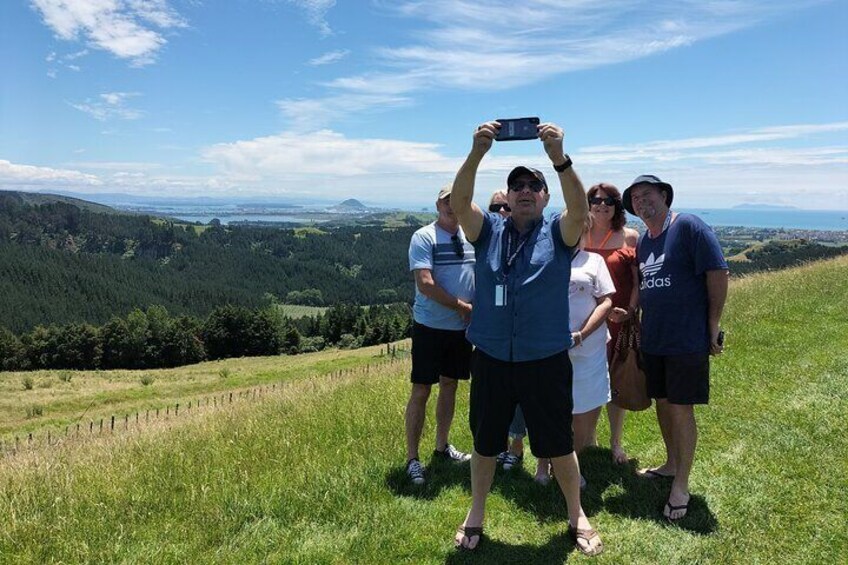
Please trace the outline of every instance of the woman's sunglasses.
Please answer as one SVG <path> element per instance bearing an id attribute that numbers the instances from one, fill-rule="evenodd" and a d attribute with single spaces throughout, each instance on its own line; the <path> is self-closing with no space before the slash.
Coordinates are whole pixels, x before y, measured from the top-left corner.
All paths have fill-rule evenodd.
<path id="1" fill-rule="evenodd" d="M 602 202 L 608 206 L 613 206 L 616 204 L 616 200 L 613 196 L 608 196 L 604 198 L 596 197 L 590 197 L 588 200 L 591 205 L 600 205 Z"/>
<path id="2" fill-rule="evenodd" d="M 507 212 L 511 212 L 511 209 L 509 205 L 505 203 L 494 203 L 490 204 L 488 208 L 489 212 L 498 213 L 502 210 Z"/>

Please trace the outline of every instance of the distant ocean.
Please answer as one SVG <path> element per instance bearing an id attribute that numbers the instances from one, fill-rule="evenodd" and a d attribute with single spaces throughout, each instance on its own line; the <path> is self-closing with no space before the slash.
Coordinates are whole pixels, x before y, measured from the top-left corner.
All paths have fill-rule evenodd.
<path id="1" fill-rule="evenodd" d="M 848 211 L 830 211 L 779 209 L 768 210 L 746 209 L 714 209 L 700 208 L 698 209 L 682 209 L 678 211 L 693 213 L 697 215 L 706 223 L 712 226 L 738 226 L 752 228 L 792 228 L 808 230 L 843 230 L 848 231 Z M 629 220 L 635 219 L 631 216 Z"/>
<path id="2" fill-rule="evenodd" d="M 694 213 L 711 226 L 737 226 L 749 228 L 780 228 L 814 230 L 833 230 L 848 231 L 848 211 L 822 211 L 783 209 L 768 210 L 748 209 L 720 209 L 694 208 L 692 209 L 676 209 L 677 211 Z M 298 211 L 289 216 L 278 213 L 265 215 L 260 213 L 244 214 L 232 214 L 232 210 L 221 210 L 220 215 L 214 216 L 215 211 L 209 210 L 206 215 L 193 209 L 184 210 L 177 206 L 169 206 L 167 211 L 160 211 L 165 215 L 195 222 L 207 223 L 216 217 L 224 224 L 241 221 L 266 222 L 292 222 L 309 223 L 315 221 L 309 218 L 308 212 Z M 628 222 L 639 222 L 638 218 L 628 215 Z M 319 222 L 328 219 L 324 216 Z"/>

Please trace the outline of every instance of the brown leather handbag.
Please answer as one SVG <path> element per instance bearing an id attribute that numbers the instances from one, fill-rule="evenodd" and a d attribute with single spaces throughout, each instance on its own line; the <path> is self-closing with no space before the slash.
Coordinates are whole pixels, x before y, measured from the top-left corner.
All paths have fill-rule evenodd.
<path id="1" fill-rule="evenodd" d="M 641 327 L 637 317 L 635 316 L 623 323 L 617 339 L 609 369 L 612 402 L 622 408 L 633 411 L 640 411 L 649 408 L 652 403 L 651 398 L 647 396 L 646 378 L 640 348 Z"/>

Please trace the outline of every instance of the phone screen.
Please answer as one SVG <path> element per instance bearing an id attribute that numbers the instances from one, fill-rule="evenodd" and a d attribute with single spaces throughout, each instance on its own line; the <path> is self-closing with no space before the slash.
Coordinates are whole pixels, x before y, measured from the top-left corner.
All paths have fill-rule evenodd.
<path id="1" fill-rule="evenodd" d="M 537 127 L 540 123 L 539 117 L 525 117 L 527 118 L 507 119 L 497 119 L 501 126 L 495 138 L 498 141 L 523 140 L 538 139 L 538 131 Z"/>

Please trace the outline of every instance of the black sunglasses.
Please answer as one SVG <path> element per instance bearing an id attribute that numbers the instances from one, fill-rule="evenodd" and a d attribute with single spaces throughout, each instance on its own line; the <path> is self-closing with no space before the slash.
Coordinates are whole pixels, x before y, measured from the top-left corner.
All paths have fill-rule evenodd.
<path id="1" fill-rule="evenodd" d="M 463 243 L 460 239 L 458 235 L 452 235 L 451 240 L 453 245 L 454 251 L 459 258 L 464 257 L 465 253 Z"/>
<path id="2" fill-rule="evenodd" d="M 608 196 L 604 198 L 596 197 L 597 196 L 588 198 L 590 205 L 598 205 L 602 203 L 606 204 L 608 206 L 613 206 L 616 204 L 616 200 L 613 196 Z"/>
<path id="3" fill-rule="evenodd" d="M 539 180 L 531 180 L 529 181 L 516 181 L 509 185 L 508 190 L 518 192 L 522 190 L 525 186 L 535 193 L 542 191 L 546 186 Z"/>
<path id="4" fill-rule="evenodd" d="M 511 212 L 511 209 L 509 205 L 505 203 L 494 203 L 490 204 L 488 208 L 489 212 L 497 213 L 503 210 L 507 212 Z"/>

